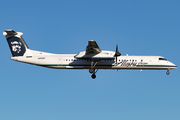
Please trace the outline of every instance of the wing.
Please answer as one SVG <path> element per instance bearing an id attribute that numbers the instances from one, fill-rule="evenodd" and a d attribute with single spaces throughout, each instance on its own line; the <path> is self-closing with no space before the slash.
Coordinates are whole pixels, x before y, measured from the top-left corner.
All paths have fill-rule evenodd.
<path id="1" fill-rule="evenodd" d="M 96 41 L 92 40 L 91 40 L 89 41 L 88 42 L 88 46 L 86 47 L 86 51 L 80 52 L 76 55 L 74 57 L 78 59 L 86 59 L 90 60 L 89 59 L 94 61 L 107 60 L 114 60 L 114 52 L 110 51 L 102 51 L 97 44 Z"/>
<path id="2" fill-rule="evenodd" d="M 97 41 L 91 40 L 89 41 L 88 42 L 88 46 L 86 48 L 86 55 L 91 54 L 97 54 L 101 52 L 101 50 L 96 42 Z"/>

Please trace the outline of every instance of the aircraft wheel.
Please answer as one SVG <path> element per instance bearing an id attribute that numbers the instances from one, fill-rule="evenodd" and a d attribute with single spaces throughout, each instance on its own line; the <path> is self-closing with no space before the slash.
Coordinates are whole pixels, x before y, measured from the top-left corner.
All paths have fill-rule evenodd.
<path id="1" fill-rule="evenodd" d="M 96 75 L 94 74 L 93 73 L 91 77 L 94 79 L 96 78 Z"/>
<path id="2" fill-rule="evenodd" d="M 168 75 L 170 74 L 169 70 L 165 73 Z"/>
<path id="3" fill-rule="evenodd" d="M 92 73 L 96 70 L 93 69 L 89 69 L 89 72 Z"/>

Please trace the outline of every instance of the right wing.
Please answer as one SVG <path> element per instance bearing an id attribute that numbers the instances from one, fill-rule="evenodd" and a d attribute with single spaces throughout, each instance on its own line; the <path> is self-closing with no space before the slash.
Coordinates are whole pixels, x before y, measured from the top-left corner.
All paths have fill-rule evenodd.
<path id="1" fill-rule="evenodd" d="M 108 51 L 102 51 L 97 44 L 96 41 L 92 40 L 91 40 L 89 41 L 88 42 L 88 46 L 86 47 L 86 51 L 80 52 L 76 55 L 74 57 L 78 59 L 86 59 L 94 61 L 107 60 L 114 60 L 114 52 Z"/>
<path id="2" fill-rule="evenodd" d="M 89 41 L 88 42 L 88 46 L 86 48 L 86 55 L 91 54 L 97 54 L 101 52 L 101 50 L 96 42 L 97 41 L 91 40 Z"/>

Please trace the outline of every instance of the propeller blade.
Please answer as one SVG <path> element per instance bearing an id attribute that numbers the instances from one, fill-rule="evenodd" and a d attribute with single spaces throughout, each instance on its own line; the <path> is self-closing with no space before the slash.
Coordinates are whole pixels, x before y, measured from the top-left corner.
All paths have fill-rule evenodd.
<path id="1" fill-rule="evenodd" d="M 116 51 L 114 56 L 120 56 L 122 54 L 120 54 L 118 49 L 118 45 L 116 45 Z"/>
<path id="2" fill-rule="evenodd" d="M 116 43 L 116 52 L 118 52 L 118 45 Z"/>
<path id="3" fill-rule="evenodd" d="M 114 56 L 116 59 L 116 65 L 117 63 L 117 57 L 122 55 L 121 54 L 120 52 L 119 54 L 118 45 L 116 43 L 116 51 Z"/>
<path id="4" fill-rule="evenodd" d="M 116 66 L 117 64 L 117 55 L 116 57 Z"/>

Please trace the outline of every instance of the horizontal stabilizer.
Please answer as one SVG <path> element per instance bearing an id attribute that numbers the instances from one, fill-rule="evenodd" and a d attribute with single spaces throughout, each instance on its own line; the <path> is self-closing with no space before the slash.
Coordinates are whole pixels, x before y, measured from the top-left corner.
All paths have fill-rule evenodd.
<path id="1" fill-rule="evenodd" d="M 2 34 L 5 35 L 14 36 L 18 34 L 18 33 L 13 30 L 4 30 L 6 31 Z"/>

